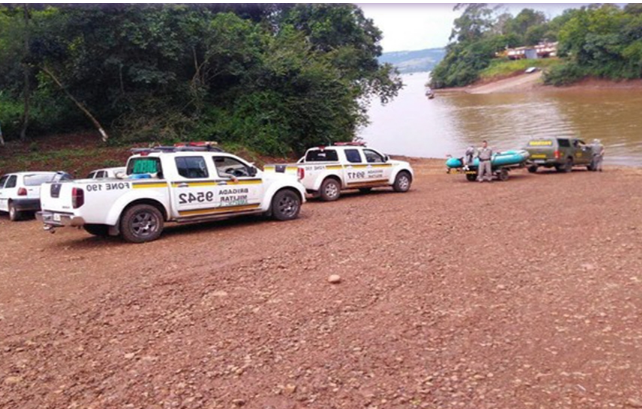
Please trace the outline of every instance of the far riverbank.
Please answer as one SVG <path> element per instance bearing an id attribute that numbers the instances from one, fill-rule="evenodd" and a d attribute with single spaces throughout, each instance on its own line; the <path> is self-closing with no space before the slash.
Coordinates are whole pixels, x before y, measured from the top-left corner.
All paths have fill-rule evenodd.
<path id="1" fill-rule="evenodd" d="M 530 74 L 520 74 L 492 81 L 482 81 L 466 87 L 446 88 L 434 90 L 437 95 L 456 93 L 483 94 L 508 93 L 554 92 L 609 90 L 625 90 L 638 91 L 642 90 L 642 80 L 629 80 L 617 81 L 594 78 L 588 78 L 571 85 L 558 87 L 544 84 L 542 72 L 540 71 Z"/>

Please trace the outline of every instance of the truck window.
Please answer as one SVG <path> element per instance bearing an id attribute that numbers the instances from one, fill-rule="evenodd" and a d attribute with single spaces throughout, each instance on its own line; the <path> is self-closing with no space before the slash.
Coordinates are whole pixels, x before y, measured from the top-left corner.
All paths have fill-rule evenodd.
<path id="1" fill-rule="evenodd" d="M 319 150 L 312 150 L 308 151 L 306 155 L 305 162 L 319 162 L 334 161 L 338 161 L 338 156 L 336 150 L 332 149 L 327 149 L 323 150 L 317 149 Z"/>
<path id="2" fill-rule="evenodd" d="M 205 160 L 205 158 L 201 156 L 195 156 L 193 157 L 176 157 L 175 160 L 177 168 L 178 174 L 183 177 L 192 179 L 199 178 L 208 178 L 208 172 Z"/>
<path id="3" fill-rule="evenodd" d="M 1 178 L 0 179 L 0 188 L 1 190 L 4 186 L 4 185 L 9 177 L 10 176 L 6 175 Z"/>
<path id="4" fill-rule="evenodd" d="M 557 139 L 559 147 L 565 148 L 569 148 L 570 147 L 570 143 L 569 139 Z"/>
<path id="5" fill-rule="evenodd" d="M 39 186 L 43 184 L 44 183 L 52 181 L 55 175 L 53 174 L 43 174 L 41 175 L 25 175 L 24 178 L 24 185 L 27 186 Z"/>
<path id="6" fill-rule="evenodd" d="M 384 163 L 384 159 L 381 155 L 376 152 L 372 150 L 366 149 L 364 149 L 364 154 L 368 163 Z"/>
<path id="7" fill-rule="evenodd" d="M 346 156 L 346 160 L 351 163 L 362 163 L 361 155 L 357 149 L 347 149 L 344 151 Z"/>
<path id="8" fill-rule="evenodd" d="M 152 174 L 157 173 L 161 178 L 162 170 L 159 158 L 153 157 L 139 157 L 135 158 L 129 160 L 127 167 L 126 174 L 129 175 Z"/>
<path id="9" fill-rule="evenodd" d="M 223 177 L 227 178 L 232 177 L 245 177 L 250 176 L 249 168 L 241 162 L 235 159 L 227 157 L 214 157 L 214 163 L 219 177 Z"/>
<path id="10" fill-rule="evenodd" d="M 87 179 L 93 179 L 95 177 L 96 173 L 97 172 L 90 172 L 90 173 L 87 177 Z"/>

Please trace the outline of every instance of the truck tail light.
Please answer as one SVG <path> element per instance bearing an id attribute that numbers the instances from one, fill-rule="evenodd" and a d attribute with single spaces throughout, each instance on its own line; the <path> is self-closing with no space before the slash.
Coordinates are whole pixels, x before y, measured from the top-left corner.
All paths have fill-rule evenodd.
<path id="1" fill-rule="evenodd" d="M 75 209 L 80 207 L 83 206 L 84 202 L 84 192 L 82 189 L 73 187 L 75 188 L 72 188 L 72 207 Z"/>
<path id="2" fill-rule="evenodd" d="M 26 188 L 22 187 L 21 186 L 18 190 L 17 195 L 20 196 L 27 196 L 27 192 Z"/>
<path id="3" fill-rule="evenodd" d="M 305 171 L 304 168 L 300 167 L 297 170 L 297 176 L 299 180 L 300 180 L 304 179 L 305 175 Z"/>
<path id="4" fill-rule="evenodd" d="M 560 152 L 559 150 L 555 150 L 554 153 L 554 155 L 555 159 L 559 159 L 560 157 Z"/>

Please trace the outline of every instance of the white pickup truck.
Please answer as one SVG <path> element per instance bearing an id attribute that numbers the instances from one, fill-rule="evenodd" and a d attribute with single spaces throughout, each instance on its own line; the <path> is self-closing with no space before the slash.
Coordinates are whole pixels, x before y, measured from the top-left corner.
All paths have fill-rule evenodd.
<path id="1" fill-rule="evenodd" d="M 122 178 L 102 179 L 87 179 L 45 184 L 41 188 L 41 203 L 42 211 L 37 213 L 37 218 L 44 223 L 46 231 L 65 226 L 79 226 L 94 235 L 120 235 L 128 242 L 147 242 L 159 237 L 166 221 L 179 223 L 228 218 L 235 216 L 253 214 L 267 214 L 278 220 L 288 220 L 296 218 L 305 199 L 305 190 L 294 175 L 266 174 L 244 160 L 233 155 L 204 148 L 187 147 L 177 148 L 138 149 L 128 160 L 125 174 Z"/>
<path id="2" fill-rule="evenodd" d="M 264 169 L 266 173 L 275 173 L 296 174 L 308 193 L 314 196 L 318 196 L 325 201 L 337 200 L 340 196 L 341 190 L 358 189 L 363 192 L 367 192 L 376 187 L 391 186 L 396 192 L 408 192 L 415 174 L 407 161 L 391 160 L 388 156 L 357 142 L 348 143 L 338 143 L 332 146 L 311 148 L 306 153 L 296 164 L 284 164 L 266 165 Z"/>

